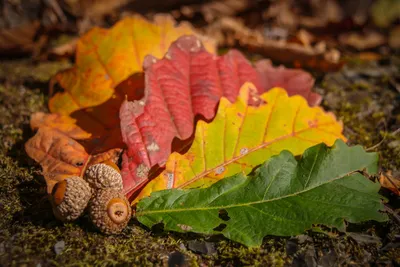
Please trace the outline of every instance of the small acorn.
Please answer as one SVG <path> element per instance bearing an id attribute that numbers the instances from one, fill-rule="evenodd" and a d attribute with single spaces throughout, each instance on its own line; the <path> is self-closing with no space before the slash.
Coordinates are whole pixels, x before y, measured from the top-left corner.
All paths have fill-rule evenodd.
<path id="1" fill-rule="evenodd" d="M 118 190 L 122 190 L 123 186 L 122 177 L 117 166 L 111 162 L 107 162 L 107 164 L 103 163 L 97 164 L 91 166 L 86 170 L 85 177 L 86 180 L 93 189 L 106 189 L 108 188 Z"/>
<path id="2" fill-rule="evenodd" d="M 131 217 L 131 208 L 128 201 L 123 193 L 117 190 L 113 189 L 104 189 L 98 191 L 95 197 L 90 201 L 89 208 L 89 214 L 92 221 L 95 226 L 100 229 L 103 233 L 110 234 L 115 234 L 121 232 L 125 228 L 129 221 Z"/>
<path id="3" fill-rule="evenodd" d="M 54 186 L 50 197 L 53 208 L 53 212 L 56 217 L 60 220 L 65 221 L 71 221 L 76 219 L 82 214 L 86 207 L 92 195 L 92 191 L 89 185 L 86 181 L 79 177 L 69 177 L 59 182 Z"/>

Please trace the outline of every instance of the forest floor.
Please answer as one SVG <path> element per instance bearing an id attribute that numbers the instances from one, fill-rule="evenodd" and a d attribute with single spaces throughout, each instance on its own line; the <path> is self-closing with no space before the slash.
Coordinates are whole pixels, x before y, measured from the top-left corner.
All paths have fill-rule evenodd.
<path id="1" fill-rule="evenodd" d="M 208 237 L 191 234 L 179 234 L 149 231 L 133 219 L 121 235 L 107 236 L 96 231 L 91 225 L 87 217 L 83 217 L 72 223 L 63 224 L 55 219 L 45 193 L 45 182 L 40 173 L 40 167 L 26 156 L 24 144 L 33 134 L 29 126 L 29 118 L 33 112 L 46 111 L 48 81 L 51 76 L 70 65 L 67 61 L 34 63 L 25 58 L 0 63 L 0 236 L 0 266 L 125 265 L 147 265 L 186 266 L 190 265 L 211 266 L 215 265 L 230 266 L 244 265 L 339 266 L 377 265 L 392 266 L 400 264 L 400 222 L 398 210 L 399 198 L 384 188 L 380 193 L 386 197 L 390 220 L 384 223 L 370 222 L 348 226 L 346 234 L 335 230 L 316 226 L 302 235 L 290 237 L 266 237 L 261 248 L 248 248 L 219 236 Z M 316 91 L 323 96 L 322 106 L 335 114 L 345 124 L 345 134 L 351 144 L 361 144 L 369 151 L 377 151 L 380 156 L 380 169 L 385 172 L 390 170 L 395 174 L 400 174 L 400 94 L 391 77 L 400 71 L 400 58 L 392 56 L 375 61 L 348 60 L 340 72 L 317 74 Z"/>

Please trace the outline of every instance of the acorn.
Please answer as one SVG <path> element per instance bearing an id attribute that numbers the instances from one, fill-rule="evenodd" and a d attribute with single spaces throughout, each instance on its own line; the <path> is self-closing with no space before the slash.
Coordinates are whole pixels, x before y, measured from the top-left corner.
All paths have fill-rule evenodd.
<path id="1" fill-rule="evenodd" d="M 57 183 L 53 188 L 50 197 L 53 208 L 53 212 L 56 217 L 60 220 L 65 221 L 71 221 L 76 219 L 82 214 L 86 207 L 92 195 L 92 191 L 89 185 L 86 181 L 79 177 L 74 176 L 65 179 Z"/>
<path id="2" fill-rule="evenodd" d="M 132 211 L 129 203 L 127 199 L 123 193 L 117 190 L 113 189 L 103 189 L 98 191 L 95 197 L 90 201 L 89 208 L 89 214 L 92 221 L 95 226 L 102 232 L 106 234 L 115 234 L 121 232 L 126 226 L 130 220 Z"/>
<path id="3" fill-rule="evenodd" d="M 97 190 L 100 189 L 106 189 L 108 188 L 118 190 L 122 190 L 123 186 L 122 177 L 117 166 L 111 162 L 107 162 L 107 164 L 105 163 L 96 164 L 91 166 L 86 170 L 85 177 L 86 180 L 92 188 Z"/>

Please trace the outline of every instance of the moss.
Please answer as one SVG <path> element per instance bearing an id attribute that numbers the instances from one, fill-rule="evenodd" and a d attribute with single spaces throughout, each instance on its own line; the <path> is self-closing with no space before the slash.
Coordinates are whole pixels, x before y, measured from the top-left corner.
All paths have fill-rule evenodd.
<path id="1" fill-rule="evenodd" d="M 32 63 L 31 61 L 26 59 L 21 60 L 3 61 L 0 65 L 0 80 L 5 80 L 13 82 L 26 82 L 47 83 L 51 77 L 60 71 L 70 67 L 71 63 L 67 61 L 53 62 L 43 62 L 36 64 Z"/>
<path id="2" fill-rule="evenodd" d="M 327 75 L 322 83 L 326 97 L 323 104 L 326 109 L 333 110 L 339 119 L 342 120 L 345 126 L 344 134 L 348 137 L 351 144 L 360 144 L 370 151 L 374 151 L 380 153 L 380 163 L 383 170 L 392 170 L 394 173 L 400 171 L 400 164 L 399 149 L 395 144 L 400 142 L 400 135 L 397 131 L 400 127 L 400 118 L 398 114 L 400 108 L 399 95 L 391 86 L 388 79 L 384 78 L 388 75 L 393 75 L 397 68 L 393 70 L 393 66 L 385 68 L 374 65 L 372 66 L 368 65 L 354 65 L 353 69 L 346 68 L 341 72 Z M 382 73 L 376 77 L 368 77 L 368 73 L 365 69 L 371 72 L 371 68 L 380 68 Z M 362 78 L 367 75 L 368 79 Z M 351 72 L 351 77 L 347 72 Z"/>
<path id="3" fill-rule="evenodd" d="M 55 220 L 45 194 L 45 184 L 40 174 L 40 168 L 28 158 L 23 149 L 23 144 L 32 134 L 29 128 L 29 117 L 32 112 L 45 110 L 46 95 L 39 88 L 48 77 L 31 73 L 31 64 L 24 61 L 9 63 L 20 71 L 8 75 L 7 68 L 2 65 L 0 72 L 0 79 L 3 83 L 0 88 L 0 177 L 0 266 L 34 266 L 38 264 L 42 266 L 133 265 L 167 265 L 171 263 L 191 265 L 220 265 L 225 266 L 248 265 L 271 266 L 316 264 L 329 266 L 338 265 L 345 266 L 372 263 L 387 265 L 399 263 L 399 254 L 395 248 L 389 246 L 395 239 L 400 227 L 392 220 L 386 223 L 369 223 L 358 225 L 351 225 L 349 231 L 375 236 L 383 243 L 373 244 L 360 242 L 349 236 L 331 229 L 320 228 L 295 238 L 266 237 L 261 248 L 248 248 L 220 237 L 210 237 L 187 234 L 160 233 L 144 229 L 133 219 L 121 235 L 107 236 L 98 233 L 90 223 L 87 215 L 72 223 L 63 224 Z M 361 144 L 373 151 L 380 152 L 382 169 L 396 171 L 400 170 L 398 146 L 394 142 L 399 142 L 399 134 L 395 134 L 395 130 L 399 128 L 399 116 L 395 113 L 399 111 L 398 93 L 391 88 L 387 79 L 382 76 L 374 77 L 366 77 L 358 64 L 339 73 L 326 75 L 319 85 L 319 90 L 324 96 L 324 106 L 333 112 L 344 122 L 346 135 L 352 144 Z M 195 253 L 189 249 L 191 240 L 212 243 L 216 249 L 208 254 Z M 46 69 L 39 64 L 36 69 Z"/>

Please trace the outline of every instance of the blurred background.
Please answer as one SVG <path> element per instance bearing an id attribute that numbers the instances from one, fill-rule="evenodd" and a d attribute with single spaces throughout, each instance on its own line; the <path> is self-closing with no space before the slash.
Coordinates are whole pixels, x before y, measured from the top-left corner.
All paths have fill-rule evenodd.
<path id="1" fill-rule="evenodd" d="M 270 58 L 276 62 L 294 66 L 322 70 L 333 70 L 338 69 L 344 56 L 357 54 L 361 58 L 376 59 L 389 54 L 398 52 L 400 45 L 400 0 L 277 0 L 227 0 L 211 1 L 189 0 L 52 0 L 2 0 L 0 4 L 0 56 L 8 58 L 27 56 L 39 61 L 73 56 L 78 37 L 95 26 L 109 27 L 123 17 L 138 13 L 150 19 L 157 13 L 169 13 L 178 21 L 189 21 L 201 32 L 215 38 L 222 49 L 234 47 Z"/>

